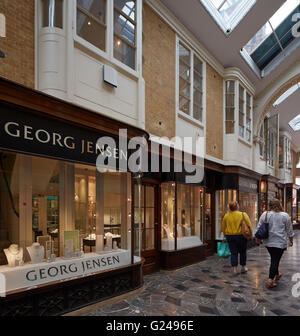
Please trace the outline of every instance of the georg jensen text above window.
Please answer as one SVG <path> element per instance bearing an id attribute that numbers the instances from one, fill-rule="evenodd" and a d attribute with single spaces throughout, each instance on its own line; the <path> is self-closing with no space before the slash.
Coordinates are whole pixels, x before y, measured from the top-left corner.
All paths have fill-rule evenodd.
<path id="1" fill-rule="evenodd" d="M 106 53 L 127 66 L 134 70 L 136 69 L 136 29 L 137 23 L 136 0 L 129 1 L 125 0 L 77 0 L 77 20 L 76 25 L 77 31 L 77 35 L 95 47 Z"/>

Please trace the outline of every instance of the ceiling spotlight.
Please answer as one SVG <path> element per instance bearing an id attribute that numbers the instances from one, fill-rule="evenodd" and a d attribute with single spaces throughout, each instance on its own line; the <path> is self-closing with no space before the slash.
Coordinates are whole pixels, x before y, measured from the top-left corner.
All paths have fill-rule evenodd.
<path id="1" fill-rule="evenodd" d="M 89 20 L 88 23 L 89 27 L 91 24 L 91 22 Z"/>
<path id="2" fill-rule="evenodd" d="M 0 58 L 5 58 L 6 57 L 5 53 L 0 50 Z"/>

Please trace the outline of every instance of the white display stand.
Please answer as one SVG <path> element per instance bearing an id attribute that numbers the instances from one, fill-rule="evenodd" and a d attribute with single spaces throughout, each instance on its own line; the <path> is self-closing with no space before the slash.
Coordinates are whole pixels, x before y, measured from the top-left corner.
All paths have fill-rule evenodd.
<path id="1" fill-rule="evenodd" d="M 177 238 L 177 250 L 190 248 L 203 245 L 203 243 L 199 237 L 197 236 L 192 236 L 188 237 L 185 237 Z M 175 240 L 173 239 L 162 239 L 162 244 L 161 249 L 164 251 L 171 251 L 175 249 Z"/>
<path id="2" fill-rule="evenodd" d="M 34 288 L 39 285 L 46 284 L 53 282 L 70 280 L 86 276 L 131 264 L 131 258 L 130 251 L 120 249 L 120 250 L 108 253 L 104 252 L 100 254 L 92 253 L 86 254 L 81 258 L 68 259 L 58 258 L 52 263 L 47 263 L 45 262 L 33 265 L 31 264 L 26 264 L 23 266 L 16 267 L 2 266 L 0 268 L 0 276 L 5 277 L 6 293 L 17 290 Z M 134 262 L 140 262 L 142 258 L 134 257 Z"/>

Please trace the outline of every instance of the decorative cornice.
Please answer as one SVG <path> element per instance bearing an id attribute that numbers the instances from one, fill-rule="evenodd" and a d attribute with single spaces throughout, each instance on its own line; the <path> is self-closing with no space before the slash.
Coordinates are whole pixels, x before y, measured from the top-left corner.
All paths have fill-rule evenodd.
<path id="1" fill-rule="evenodd" d="M 145 3 L 149 5 L 151 9 L 155 11 L 176 33 L 179 37 L 185 40 L 185 43 L 189 44 L 202 58 L 206 62 L 211 66 L 224 78 L 224 68 L 221 63 L 216 60 L 206 49 L 192 33 L 180 22 L 160 0 L 145 0 Z"/>
<path id="2" fill-rule="evenodd" d="M 251 94 L 252 95 L 254 96 L 255 94 L 255 88 L 253 84 L 251 82 L 243 73 L 239 68 L 233 67 L 228 68 L 224 69 L 224 74 L 223 76 L 225 80 L 239 80 Z"/>

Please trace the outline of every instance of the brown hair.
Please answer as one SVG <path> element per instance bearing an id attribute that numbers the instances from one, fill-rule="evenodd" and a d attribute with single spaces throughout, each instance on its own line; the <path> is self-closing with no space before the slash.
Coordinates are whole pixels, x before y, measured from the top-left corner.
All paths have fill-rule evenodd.
<path id="1" fill-rule="evenodd" d="M 229 209 L 231 212 L 236 211 L 238 210 L 239 206 L 238 202 L 234 201 L 232 202 L 230 202 L 229 205 Z"/>
<path id="2" fill-rule="evenodd" d="M 269 210 L 271 211 L 278 212 L 282 212 L 283 210 L 282 204 L 281 204 L 280 200 L 276 199 L 272 199 L 271 201 L 270 199 L 269 206 Z"/>

